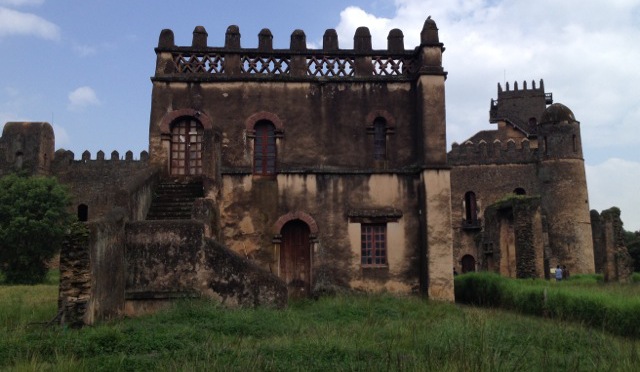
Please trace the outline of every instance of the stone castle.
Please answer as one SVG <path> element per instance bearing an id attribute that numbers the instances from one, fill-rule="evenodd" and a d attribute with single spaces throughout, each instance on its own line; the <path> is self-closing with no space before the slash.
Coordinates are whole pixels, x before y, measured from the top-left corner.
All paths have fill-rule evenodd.
<path id="1" fill-rule="evenodd" d="M 224 47 L 208 47 L 206 29 L 196 26 L 191 46 L 175 46 L 172 30 L 162 30 L 156 52 L 149 131 L 149 148 L 135 160 L 132 153 L 82 154 L 79 160 L 70 151 L 54 150 L 54 132 L 48 123 L 6 123 L 0 142 L 0 175 L 17 169 L 56 177 L 72 190 L 74 214 L 89 227 L 89 237 L 70 237 L 61 252 L 60 309 L 63 323 L 84 324 L 119 314 L 149 311 L 177 297 L 210 296 L 230 305 L 251 306 L 265 304 L 285 307 L 287 298 L 349 290 L 421 293 L 435 300 L 453 301 L 453 267 L 459 272 L 489 270 L 513 277 L 548 277 L 550 267 L 565 264 L 572 273 L 594 273 L 594 249 L 579 125 L 570 109 L 553 101 L 542 84 L 499 87 L 497 99 L 490 102 L 490 120 L 498 129 L 480 132 L 447 153 L 446 144 L 444 45 L 440 42 L 435 22 L 429 18 L 424 24 L 417 47 L 406 50 L 400 29 L 389 31 L 387 50 L 373 50 L 369 29 L 362 27 L 355 32 L 353 50 L 340 49 L 336 30 L 325 31 L 322 49 L 308 49 L 303 30 L 293 31 L 289 49 L 273 49 L 271 32 L 264 28 L 258 35 L 258 48 L 242 48 L 238 26 L 228 27 Z"/>

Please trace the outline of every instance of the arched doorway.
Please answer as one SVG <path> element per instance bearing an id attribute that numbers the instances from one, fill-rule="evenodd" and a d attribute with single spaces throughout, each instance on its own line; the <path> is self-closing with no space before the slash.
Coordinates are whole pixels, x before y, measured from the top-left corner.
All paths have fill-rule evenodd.
<path id="1" fill-rule="evenodd" d="M 282 239 L 280 253 L 280 277 L 284 280 L 288 287 L 290 297 L 306 297 L 310 292 L 311 277 L 310 232 L 310 228 L 306 223 L 298 219 L 287 222 L 282 228 L 281 233 Z"/>
<path id="2" fill-rule="evenodd" d="M 204 130 L 199 121 L 192 117 L 181 117 L 172 125 L 171 132 L 171 144 L 170 161 L 171 167 L 170 172 L 172 176 L 192 176 L 202 174 L 202 150 L 203 134 Z"/>
<path id="3" fill-rule="evenodd" d="M 474 257 L 470 255 L 464 255 L 461 260 L 462 272 L 463 273 L 472 272 L 476 271 L 476 263 Z"/>

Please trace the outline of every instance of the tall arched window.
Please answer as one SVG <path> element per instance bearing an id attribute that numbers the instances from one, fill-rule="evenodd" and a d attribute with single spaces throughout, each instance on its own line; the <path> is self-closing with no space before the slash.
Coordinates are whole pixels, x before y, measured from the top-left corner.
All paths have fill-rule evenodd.
<path id="1" fill-rule="evenodd" d="M 386 160 L 386 140 L 387 124 L 385 118 L 379 117 L 374 120 L 373 130 L 374 128 L 374 160 Z"/>
<path id="2" fill-rule="evenodd" d="M 276 144 L 275 127 L 273 123 L 267 120 L 260 120 L 254 127 L 255 132 L 254 149 L 254 174 L 261 175 L 274 175 L 276 170 L 276 159 L 277 155 L 276 150 Z"/>
<path id="3" fill-rule="evenodd" d="M 470 225 L 474 225 L 478 222 L 477 211 L 477 205 L 476 196 L 474 192 L 470 191 L 465 194 L 465 220 L 466 224 Z"/>

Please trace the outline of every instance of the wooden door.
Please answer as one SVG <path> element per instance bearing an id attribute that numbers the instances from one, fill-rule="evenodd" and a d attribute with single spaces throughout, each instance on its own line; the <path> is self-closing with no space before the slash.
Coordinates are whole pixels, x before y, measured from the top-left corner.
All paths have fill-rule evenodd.
<path id="1" fill-rule="evenodd" d="M 310 242 L 309 238 L 310 232 L 308 225 L 300 220 L 293 220 L 284 225 L 281 232 L 282 240 L 280 254 L 280 276 L 284 280 L 288 287 L 290 297 L 304 297 L 309 295 L 310 291 L 310 284 L 311 280 L 310 275 L 311 260 L 310 253 Z"/>
<path id="2" fill-rule="evenodd" d="M 171 140 L 171 176 L 193 176 L 202 174 L 202 155 L 203 127 L 199 122 L 192 118 L 184 118 L 173 125 Z"/>

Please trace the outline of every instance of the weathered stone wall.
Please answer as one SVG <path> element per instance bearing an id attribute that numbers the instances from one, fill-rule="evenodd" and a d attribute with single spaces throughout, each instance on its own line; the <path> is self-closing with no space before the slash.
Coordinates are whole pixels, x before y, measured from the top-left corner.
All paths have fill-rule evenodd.
<path id="1" fill-rule="evenodd" d="M 339 288 L 350 288 L 366 290 L 388 290 L 406 292 L 418 289 L 420 238 L 418 192 L 419 179 L 411 174 L 280 174 L 273 180 L 257 179 L 249 175 L 224 175 L 223 180 L 222 196 L 220 212 L 224 245 L 277 275 L 279 268 L 279 258 L 275 241 L 281 232 L 275 227 L 279 219 L 297 211 L 305 213 L 316 222 L 318 230 L 311 248 L 312 290 L 317 291 Z M 387 223 L 388 235 L 388 267 L 363 270 L 360 263 L 361 237 L 359 216 L 365 211 L 377 214 L 381 217 L 400 214 L 397 220 Z"/>
<path id="2" fill-rule="evenodd" d="M 160 124 L 167 113 L 167 108 L 177 109 L 196 106 L 198 110 L 212 119 L 214 127 L 222 129 L 222 172 L 237 171 L 251 172 L 253 156 L 253 127 L 259 119 L 270 119 L 277 127 L 281 124 L 282 136 L 277 139 L 278 170 L 343 169 L 376 169 L 373 154 L 373 136 L 370 130 L 377 110 L 384 110 L 388 118 L 387 124 L 393 132 L 387 136 L 387 160 L 383 166 L 392 169 L 416 163 L 418 154 L 413 135 L 416 130 L 416 123 L 407 107 L 411 107 L 414 94 L 412 84 L 399 82 L 390 84 L 360 83 L 246 82 L 226 83 L 222 82 L 193 84 L 179 83 L 169 84 L 154 82 L 150 132 L 152 157 L 155 163 L 161 161 L 168 162 L 168 152 L 161 142 Z"/>
<path id="3" fill-rule="evenodd" d="M 58 315 L 60 324 L 77 328 L 85 325 L 92 287 L 90 260 L 90 250 L 88 249 L 89 233 L 84 224 L 74 227 L 64 240 L 59 259 L 60 278 L 58 302 Z"/>
<path id="4" fill-rule="evenodd" d="M 50 175 L 51 163 L 54 157 L 54 142 L 55 142 L 53 129 L 49 123 L 43 122 L 9 122 L 4 125 L 0 142 L 0 176 L 13 172 L 26 172 L 33 175 Z"/>
<path id="5" fill-rule="evenodd" d="M 544 278 L 545 243 L 544 238 L 542 216 L 539 197 L 529 197 L 519 196 L 487 206 L 485 213 L 484 230 L 478 237 L 478 244 L 482 247 L 480 252 L 483 256 L 481 263 L 483 269 L 500 273 L 505 276 L 517 278 Z"/>
<path id="6" fill-rule="evenodd" d="M 598 216 L 596 211 L 591 211 L 591 223 L 595 225 L 594 232 L 594 250 L 599 254 L 604 276 L 605 282 L 616 281 L 624 283 L 629 282 L 633 273 L 633 260 L 629 254 L 624 242 L 624 235 L 619 209 L 614 207 L 604 211 Z"/>
<path id="7" fill-rule="evenodd" d="M 478 245 L 478 235 L 481 231 L 465 224 L 465 194 L 470 191 L 475 193 L 480 227 L 482 223 L 486 226 L 485 216 L 485 208 L 512 193 L 518 188 L 523 188 L 527 195 L 540 195 L 540 190 L 538 180 L 536 176 L 536 162 L 528 163 L 461 165 L 454 166 L 451 171 L 452 214 L 453 250 L 454 263 L 460 272 L 461 258 L 466 255 L 471 255 L 480 263 L 484 258 L 483 247 Z"/>
<path id="8" fill-rule="evenodd" d="M 153 188 L 158 181 L 159 171 L 155 168 L 149 166 L 146 152 L 141 153 L 141 160 L 133 160 L 132 153 L 127 153 L 126 159 L 120 159 L 117 152 L 112 153 L 111 159 L 104 159 L 104 153 L 99 152 L 96 159 L 90 159 L 90 154 L 86 151 L 80 160 L 74 160 L 73 152 L 58 150 L 52 168 L 52 172 L 60 182 L 68 186 L 71 192 L 73 213 L 77 213 L 78 206 L 83 205 L 88 206 L 88 220 L 95 220 L 106 214 L 116 205 L 127 210 L 129 220 L 137 220 L 144 219 L 151 202 Z"/>
<path id="9" fill-rule="evenodd" d="M 86 223 L 87 231 L 83 233 L 77 229 L 71 230 L 75 233 L 68 237 L 61 251 L 60 260 L 61 278 L 60 283 L 59 310 L 61 314 L 61 322 L 76 327 L 92 324 L 98 320 L 120 315 L 124 307 L 124 228 L 126 213 L 123 209 L 117 208 L 99 220 Z"/>
<path id="10" fill-rule="evenodd" d="M 202 223 L 194 221 L 177 221 L 141 221 L 127 224 L 126 231 L 127 242 L 126 261 L 127 270 L 126 275 L 127 312 L 134 313 L 150 308 L 149 303 L 160 303 L 175 298 L 193 296 L 205 296 L 217 299 L 227 306 L 255 306 L 262 305 L 280 307 L 286 306 L 287 298 L 287 289 L 282 281 L 233 253 L 221 245 L 212 240 L 204 238 L 204 227 Z"/>
<path id="11" fill-rule="evenodd" d="M 594 255 L 595 273 L 603 274 L 605 270 L 606 258 L 606 246 L 604 230 L 603 231 L 604 225 L 601 216 L 599 212 L 595 210 L 590 210 L 590 217 L 593 241 Z"/>

